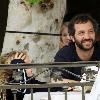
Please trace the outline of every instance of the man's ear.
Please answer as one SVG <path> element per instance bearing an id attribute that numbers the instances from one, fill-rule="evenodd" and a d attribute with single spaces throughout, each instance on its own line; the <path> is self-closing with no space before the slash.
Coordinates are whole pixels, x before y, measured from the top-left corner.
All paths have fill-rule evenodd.
<path id="1" fill-rule="evenodd" d="M 70 36 L 73 43 L 74 42 L 75 42 L 74 36 Z"/>

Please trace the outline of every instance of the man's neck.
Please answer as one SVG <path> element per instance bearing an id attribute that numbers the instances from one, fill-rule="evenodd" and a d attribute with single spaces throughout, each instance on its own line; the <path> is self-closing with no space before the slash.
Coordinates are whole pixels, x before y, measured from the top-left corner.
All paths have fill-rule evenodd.
<path id="1" fill-rule="evenodd" d="M 85 51 L 76 46 L 76 50 L 77 54 L 81 60 L 86 61 L 90 60 L 90 59 L 92 56 L 94 50 L 94 46 L 91 50 Z"/>

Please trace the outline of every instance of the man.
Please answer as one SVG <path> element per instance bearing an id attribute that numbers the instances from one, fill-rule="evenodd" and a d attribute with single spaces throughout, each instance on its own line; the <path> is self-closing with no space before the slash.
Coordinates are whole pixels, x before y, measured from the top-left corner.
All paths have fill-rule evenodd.
<path id="1" fill-rule="evenodd" d="M 79 15 L 78 15 L 73 18 L 72 19 L 69 24 L 68 27 L 69 34 L 71 35 L 73 43 L 72 43 L 68 46 L 64 46 L 63 48 L 58 51 L 54 59 L 55 59 L 56 62 L 68 62 L 85 61 L 95 61 L 100 60 L 100 56 L 99 54 L 100 50 L 100 46 L 99 45 L 96 41 L 95 38 L 98 30 L 98 26 L 96 22 L 92 17 L 87 14 L 81 14 Z M 62 71 L 62 77 L 65 79 L 69 79 L 77 81 L 80 81 L 80 78 L 76 77 L 77 76 L 72 75 L 65 71 Z M 77 67 L 73 68 L 64 68 L 71 72 L 78 75 L 81 75 L 81 69 L 83 68 Z M 57 71 L 55 68 L 53 71 Z"/>

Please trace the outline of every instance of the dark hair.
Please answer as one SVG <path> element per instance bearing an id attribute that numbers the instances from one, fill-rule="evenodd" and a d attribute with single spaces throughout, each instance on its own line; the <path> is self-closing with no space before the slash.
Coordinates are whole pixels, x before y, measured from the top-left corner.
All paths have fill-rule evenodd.
<path id="1" fill-rule="evenodd" d="M 80 23 L 80 24 L 83 23 L 87 23 L 89 20 L 92 24 L 95 32 L 98 33 L 98 25 L 96 21 L 97 20 L 95 20 L 88 14 L 80 14 L 76 16 L 72 18 L 73 19 L 69 22 L 68 27 L 68 33 L 73 36 L 75 35 L 75 30 L 74 25 Z"/>

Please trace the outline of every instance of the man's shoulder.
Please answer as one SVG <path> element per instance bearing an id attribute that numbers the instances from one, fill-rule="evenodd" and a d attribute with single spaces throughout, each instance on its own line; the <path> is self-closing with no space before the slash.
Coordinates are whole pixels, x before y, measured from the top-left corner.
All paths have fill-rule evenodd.
<path id="1" fill-rule="evenodd" d="M 68 53 L 68 54 L 72 52 L 73 52 L 74 48 L 75 50 L 75 46 L 72 42 L 70 45 L 66 46 L 65 46 L 58 51 L 60 53 L 64 53 L 64 54 Z"/>
<path id="2" fill-rule="evenodd" d="M 94 46 L 97 51 L 99 51 L 100 49 L 100 41 L 97 41 Z"/>
<path id="3" fill-rule="evenodd" d="M 66 60 L 70 60 L 72 58 L 75 46 L 73 45 L 75 44 L 71 44 L 67 46 L 65 46 L 59 50 L 56 54 L 55 59 L 60 59 L 59 61 L 62 59 L 68 61 Z M 58 61 L 59 60 L 57 60 L 57 61 Z"/>
<path id="4" fill-rule="evenodd" d="M 100 52 L 100 42 L 98 41 L 97 41 L 94 46 L 94 52 L 92 58 L 92 60 L 98 60 L 96 61 L 100 60 L 100 54 L 99 56 Z"/>

